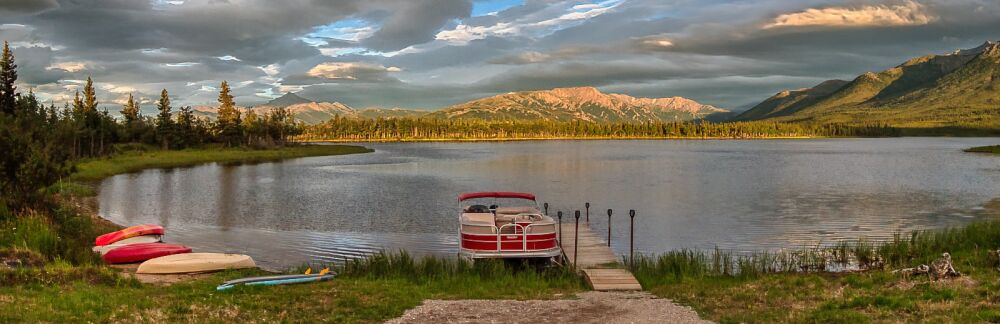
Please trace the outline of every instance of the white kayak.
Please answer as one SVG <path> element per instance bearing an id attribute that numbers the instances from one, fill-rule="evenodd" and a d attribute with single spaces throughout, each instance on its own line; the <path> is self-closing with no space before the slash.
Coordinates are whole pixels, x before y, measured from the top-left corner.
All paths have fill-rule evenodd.
<path id="1" fill-rule="evenodd" d="M 133 244 L 150 243 L 156 243 L 161 242 L 163 236 L 159 235 L 146 235 L 142 236 L 138 236 L 121 240 L 109 245 L 100 246 L 96 246 L 91 249 L 96 253 L 98 253 L 103 256 L 104 255 L 113 249 Z"/>
<path id="2" fill-rule="evenodd" d="M 141 274 L 174 274 L 210 272 L 231 269 L 255 268 L 256 264 L 250 256 L 237 254 L 207 253 L 186 253 L 160 257 L 148 260 L 139 265 L 136 273 Z"/>

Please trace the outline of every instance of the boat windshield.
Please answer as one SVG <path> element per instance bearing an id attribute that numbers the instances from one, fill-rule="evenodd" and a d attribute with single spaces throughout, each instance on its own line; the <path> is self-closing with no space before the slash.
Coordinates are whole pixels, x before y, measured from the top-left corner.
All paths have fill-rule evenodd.
<path id="1" fill-rule="evenodd" d="M 497 198 L 490 197 L 486 198 L 474 198 L 465 200 L 461 202 L 461 206 L 464 212 L 469 213 L 488 213 L 498 208 L 509 207 L 529 207 L 537 209 L 537 203 L 533 200 L 517 198 Z"/>

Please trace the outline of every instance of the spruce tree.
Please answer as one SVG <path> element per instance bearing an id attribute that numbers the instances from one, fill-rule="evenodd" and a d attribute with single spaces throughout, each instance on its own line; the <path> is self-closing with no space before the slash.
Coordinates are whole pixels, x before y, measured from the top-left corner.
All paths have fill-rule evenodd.
<path id="1" fill-rule="evenodd" d="M 222 81 L 220 88 L 220 94 L 218 100 L 220 104 L 218 111 L 218 130 L 222 141 L 228 146 L 232 146 L 239 143 L 242 133 L 241 128 L 240 113 L 236 107 L 233 97 L 230 92 L 230 88 L 227 81 Z"/>
<path id="2" fill-rule="evenodd" d="M 90 114 L 96 114 L 97 112 L 98 103 L 92 79 L 89 76 L 84 88 L 83 109 L 85 113 Z"/>
<path id="3" fill-rule="evenodd" d="M 139 119 L 139 107 L 132 94 L 129 94 L 129 97 L 122 110 L 121 113 L 125 119 L 126 125 L 130 125 L 135 122 Z"/>
<path id="4" fill-rule="evenodd" d="M 156 128 L 158 137 L 162 145 L 163 149 L 169 149 L 174 132 L 173 131 L 173 123 L 169 95 L 167 90 L 163 88 L 157 107 L 159 112 L 156 121 Z"/>
<path id="5" fill-rule="evenodd" d="M 5 40 L 3 48 L 2 55 L 0 57 L 0 112 L 8 114 L 14 114 L 16 105 L 16 87 L 15 83 L 17 79 L 17 66 L 14 61 L 14 57 L 9 47 L 9 45 Z"/>

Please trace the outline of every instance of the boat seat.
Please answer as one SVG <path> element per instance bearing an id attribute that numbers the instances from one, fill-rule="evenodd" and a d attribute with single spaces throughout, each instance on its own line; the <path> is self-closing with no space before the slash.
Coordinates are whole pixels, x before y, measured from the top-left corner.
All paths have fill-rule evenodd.
<path id="1" fill-rule="evenodd" d="M 494 225 L 494 217 L 492 213 L 462 213 L 462 223 L 466 224 L 477 225 Z"/>
<path id="2" fill-rule="evenodd" d="M 501 207 L 496 209 L 497 214 L 499 215 L 503 214 L 504 215 L 531 214 L 538 214 L 541 212 L 537 208 L 533 207 Z"/>

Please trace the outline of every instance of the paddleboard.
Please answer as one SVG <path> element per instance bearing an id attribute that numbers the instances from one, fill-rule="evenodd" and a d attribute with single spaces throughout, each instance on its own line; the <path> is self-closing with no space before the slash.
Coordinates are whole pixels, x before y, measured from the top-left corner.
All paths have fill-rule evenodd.
<path id="1" fill-rule="evenodd" d="M 248 286 L 257 285 L 266 285 L 270 286 L 277 285 L 283 285 L 304 283 L 326 281 L 333 279 L 335 274 L 312 274 L 308 275 L 293 275 L 271 276 L 244 278 L 225 282 L 217 287 L 218 291 L 229 289 L 239 285 L 244 285 Z"/>
<path id="2" fill-rule="evenodd" d="M 209 253 L 186 253 L 159 257 L 145 261 L 138 268 L 136 273 L 143 274 L 167 274 L 196 273 L 218 271 L 230 269 L 255 268 L 256 264 L 250 256 L 237 254 Z"/>
<path id="3" fill-rule="evenodd" d="M 191 248 L 185 246 L 172 244 L 160 243 L 141 243 L 137 244 L 132 244 L 113 249 L 102 256 L 102 258 L 105 262 L 114 264 L 125 263 L 133 263 L 140 262 L 159 257 L 176 254 L 187 253 L 191 253 Z"/>
<path id="4" fill-rule="evenodd" d="M 116 248 L 132 244 L 147 243 L 157 243 L 162 241 L 162 235 L 145 235 L 143 236 L 138 236 L 121 240 L 110 245 L 98 246 L 93 247 L 93 251 L 102 255 L 106 254 L 107 252 Z"/>
<path id="5" fill-rule="evenodd" d="M 99 236 L 95 240 L 95 246 L 101 246 L 107 245 L 129 238 L 146 235 L 163 235 L 164 231 L 163 227 L 156 225 L 139 225 L 130 227 L 114 232 L 109 233 Z"/>

